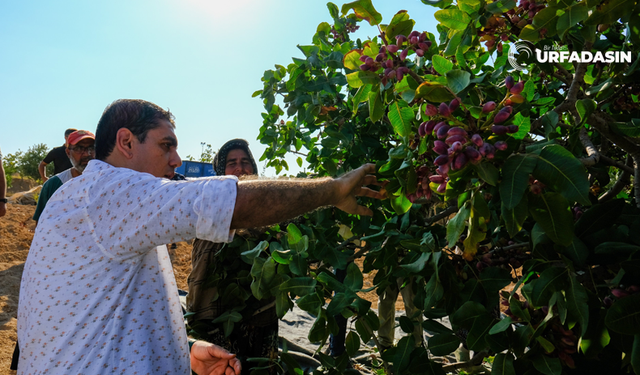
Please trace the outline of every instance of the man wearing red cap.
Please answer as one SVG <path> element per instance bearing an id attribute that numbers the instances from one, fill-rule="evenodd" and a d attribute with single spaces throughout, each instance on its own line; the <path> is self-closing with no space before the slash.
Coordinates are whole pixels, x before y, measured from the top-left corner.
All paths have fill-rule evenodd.
<path id="1" fill-rule="evenodd" d="M 37 206 L 33 218 L 37 223 L 47 202 L 58 188 L 68 181 L 77 176 L 81 175 L 90 160 L 94 159 L 95 153 L 95 137 L 93 133 L 83 130 L 77 130 L 68 135 L 65 151 L 72 167 L 61 172 L 51 177 L 44 183 L 40 194 L 38 200 Z"/>

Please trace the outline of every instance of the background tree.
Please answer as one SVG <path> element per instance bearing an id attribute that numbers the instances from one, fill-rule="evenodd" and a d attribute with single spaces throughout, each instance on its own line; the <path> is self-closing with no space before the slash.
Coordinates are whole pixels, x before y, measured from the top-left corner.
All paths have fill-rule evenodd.
<path id="1" fill-rule="evenodd" d="M 7 154 L 3 160 L 3 164 L 5 168 L 5 172 L 7 179 L 8 187 L 11 187 L 12 174 L 18 173 L 21 178 L 29 178 L 36 181 L 40 181 L 40 176 L 38 170 L 38 166 L 47 154 L 49 150 L 46 144 L 35 144 L 29 148 L 26 152 L 19 150 L 12 154 Z M 47 167 L 47 174 L 50 175 L 53 173 L 53 165 L 49 164 Z"/>
<path id="2" fill-rule="evenodd" d="M 493 357 L 492 373 L 550 374 L 619 371 L 640 372 L 640 231 L 640 132 L 639 73 L 640 7 L 635 0 L 530 1 L 422 0 L 426 5 L 438 7 L 436 33 L 419 29 L 406 11 L 397 12 L 386 25 L 369 0 L 359 0 L 339 7 L 327 4 L 334 24 L 320 23 L 311 45 L 299 47 L 305 57 L 264 72 L 263 89 L 253 94 L 262 98 L 266 110 L 259 140 L 268 146 L 262 158 L 279 171 L 288 168 L 282 157 L 289 151 L 304 154 L 313 173 L 334 176 L 373 160 L 392 198 L 383 202 L 373 202 L 374 218 L 351 217 L 331 210 L 300 223 L 308 237 L 308 244 L 278 248 L 273 244 L 259 248 L 285 281 L 271 284 L 283 313 L 297 296 L 296 305 L 318 317 L 308 336 L 312 342 L 325 342 L 330 332 L 336 333 L 335 313 L 350 317 L 355 329 L 347 338 L 347 355 L 353 355 L 362 341 L 376 340 L 377 317 L 356 293 L 362 289 L 361 272 L 347 261 L 365 255 L 365 271 L 378 270 L 374 282 L 379 293 L 400 278 L 409 281 L 425 319 L 422 326 L 435 334 L 426 347 L 416 347 L 410 334 L 382 353 L 382 372 L 393 373 L 439 374 L 476 364 L 484 357 Z M 577 52 L 578 60 L 550 63 L 528 58 L 514 44 L 526 41 L 541 51 L 562 50 Z M 443 365 L 431 361 L 430 355 L 448 355 L 462 344 L 477 354 L 469 363 Z M 632 62 L 579 61 L 582 50 L 594 55 L 619 52 L 630 53 Z M 376 38 L 351 41 L 349 33 L 366 24 L 377 28 Z M 343 371 L 345 360 L 318 355 L 328 371 Z M 327 270 L 332 266 L 349 270 L 345 283 L 338 283 Z M 401 328 L 409 334 L 420 320 L 401 318 Z M 302 250 L 323 242 L 328 234 L 330 239 L 319 253 Z M 266 270 L 251 271 L 255 284 L 265 279 Z M 337 246 L 335 234 L 346 227 L 349 233 Z M 453 328 L 444 327 L 436 319 L 448 316 Z"/>

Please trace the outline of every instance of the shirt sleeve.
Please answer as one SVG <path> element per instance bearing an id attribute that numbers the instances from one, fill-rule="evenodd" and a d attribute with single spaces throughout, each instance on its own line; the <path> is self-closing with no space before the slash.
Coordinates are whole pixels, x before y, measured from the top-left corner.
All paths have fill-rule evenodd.
<path id="1" fill-rule="evenodd" d="M 134 173 L 123 176 L 111 175 L 102 177 L 93 189 L 85 189 L 85 198 L 82 192 L 77 197 L 65 196 L 67 191 L 71 192 L 81 187 L 85 174 L 72 180 L 60 189 L 61 194 L 56 194 L 52 199 L 64 204 L 66 210 L 73 210 L 75 206 L 84 210 L 93 234 L 104 251 L 126 259 L 127 254 L 145 252 L 160 245 L 189 240 L 196 237 L 215 242 L 228 242 L 232 240 L 234 232 L 230 228 L 237 192 L 237 178 L 233 176 L 203 178 L 185 181 L 173 181 L 162 178 L 157 178 L 145 173 Z M 87 204 L 72 205 L 69 199 L 87 199 Z"/>
<path id="2" fill-rule="evenodd" d="M 51 150 L 50 150 L 42 161 L 47 164 L 50 164 L 55 158 L 55 148 Z"/>

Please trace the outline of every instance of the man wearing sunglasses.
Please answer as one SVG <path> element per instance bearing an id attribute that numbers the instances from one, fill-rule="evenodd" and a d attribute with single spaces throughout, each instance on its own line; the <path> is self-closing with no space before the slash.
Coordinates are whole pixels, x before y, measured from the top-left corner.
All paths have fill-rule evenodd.
<path id="1" fill-rule="evenodd" d="M 65 152 L 71 163 L 72 167 L 61 172 L 51 177 L 44 183 L 38 199 L 36 210 L 34 214 L 33 219 L 37 222 L 41 215 L 47 202 L 58 188 L 71 179 L 81 175 L 90 160 L 94 159 L 95 155 L 95 137 L 93 133 L 83 130 L 77 130 L 70 134 L 67 139 Z"/>

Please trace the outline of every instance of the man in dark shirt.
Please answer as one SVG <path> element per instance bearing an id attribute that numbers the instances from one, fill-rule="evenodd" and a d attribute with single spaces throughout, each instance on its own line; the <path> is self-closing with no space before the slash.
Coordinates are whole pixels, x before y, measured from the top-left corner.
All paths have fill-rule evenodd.
<path id="1" fill-rule="evenodd" d="M 45 157 L 40 163 L 38 167 L 39 173 L 44 184 L 48 179 L 45 168 L 49 163 L 54 162 L 54 175 L 73 167 L 66 153 L 66 142 L 69 135 L 78 129 L 70 128 L 65 131 L 64 135 L 65 139 L 65 145 L 53 148 Z"/>

